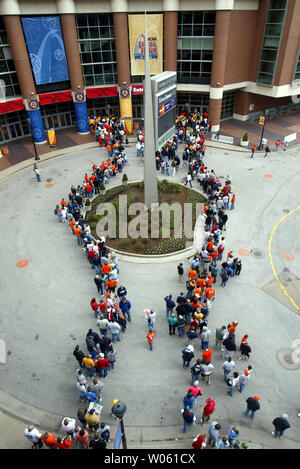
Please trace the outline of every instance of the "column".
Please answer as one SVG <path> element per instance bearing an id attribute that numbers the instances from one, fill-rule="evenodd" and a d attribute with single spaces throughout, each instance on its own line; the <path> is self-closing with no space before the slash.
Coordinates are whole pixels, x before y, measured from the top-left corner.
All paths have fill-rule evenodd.
<path id="1" fill-rule="evenodd" d="M 216 13 L 216 21 L 214 43 L 213 59 L 211 80 L 210 87 L 209 120 L 213 122 L 212 131 L 214 132 L 218 131 L 220 127 L 221 110 L 222 104 L 224 82 L 229 39 L 231 10 L 218 10 Z"/>
<path id="2" fill-rule="evenodd" d="M 121 12 L 117 13 L 113 13 L 114 28 L 116 51 L 117 67 L 119 91 L 120 116 L 125 122 L 125 128 L 126 132 L 131 133 L 132 131 L 132 102 L 130 88 L 130 65 L 128 41 L 128 27 L 127 12 Z"/>
<path id="3" fill-rule="evenodd" d="M 177 71 L 177 56 L 178 34 L 178 11 L 165 11 L 164 14 L 164 71 Z"/>
<path id="4" fill-rule="evenodd" d="M 28 117 L 30 120 L 30 129 L 35 142 L 38 144 L 45 143 L 46 139 L 43 122 L 41 116 L 38 97 L 36 91 L 25 41 L 20 19 L 18 15 L 12 15 L 8 16 L 3 16 L 3 19 L 9 42 L 12 54 L 25 107 Z"/>
<path id="5" fill-rule="evenodd" d="M 72 12 L 71 14 L 61 14 L 60 17 L 62 29 L 70 79 L 72 95 L 77 123 L 78 133 L 82 135 L 89 133 L 89 127 L 85 87 L 82 72 L 80 56 L 78 46 L 78 42 L 75 18 L 75 16 Z"/>

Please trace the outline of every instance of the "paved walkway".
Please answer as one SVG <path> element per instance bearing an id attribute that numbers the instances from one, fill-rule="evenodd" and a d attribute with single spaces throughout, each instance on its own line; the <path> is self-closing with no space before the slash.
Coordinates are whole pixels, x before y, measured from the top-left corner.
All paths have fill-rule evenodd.
<path id="1" fill-rule="evenodd" d="M 7 343 L 7 364 L 0 366 L 1 410 L 0 421 L 8 427 L 7 435 L 15 435 L 15 440 L 2 440 L 2 445 L 23 446 L 20 420 L 39 424 L 40 428 L 57 428 L 63 416 L 75 416 L 79 405 L 74 376 L 76 368 L 72 355 L 73 348 L 77 343 L 84 348 L 84 337 L 89 327 L 95 328 L 95 321 L 89 307 L 90 298 L 95 295 L 93 276 L 84 255 L 65 225 L 58 224 L 53 214 L 54 205 L 67 194 L 72 183 L 77 184 L 95 161 L 101 161 L 105 156 L 105 150 L 91 148 L 39 163 L 43 183 L 38 184 L 31 167 L 3 180 L 0 187 L 2 204 L 2 225 L 0 240 L 3 248 L 0 280 L 3 293 L 0 298 L 1 318 L 1 336 Z M 237 197 L 236 209 L 230 213 L 225 248 L 239 255 L 239 249 L 244 249 L 243 268 L 240 278 L 231 279 L 225 289 L 217 285 L 216 299 L 209 320 L 210 330 L 238 319 L 237 339 L 248 333 L 253 352 L 253 374 L 244 395 L 237 393 L 232 397 L 227 396 L 221 370 L 222 358 L 215 350 L 213 357 L 214 371 L 211 386 L 203 386 L 204 394 L 198 405 L 213 396 L 217 404 L 215 415 L 226 432 L 233 423 L 241 428 L 241 439 L 270 447 L 298 448 L 300 421 L 296 415 L 299 406 L 298 371 L 290 371 L 279 363 L 276 353 L 284 347 L 290 348 L 299 330 L 299 316 L 274 295 L 280 288 L 274 280 L 268 257 L 268 242 L 271 231 L 284 212 L 295 208 L 300 195 L 298 182 L 300 170 L 297 149 L 265 159 L 260 155 L 252 160 L 247 154 L 208 148 L 206 161 L 209 168 L 213 168 L 221 178 L 230 173 Z M 173 438 L 182 439 L 182 418 L 179 411 L 183 397 L 190 382 L 190 373 L 181 369 L 181 351 L 187 340 L 169 336 L 165 318 L 163 297 L 171 292 L 176 298 L 182 288 L 177 281 L 176 262 L 152 265 L 126 263 L 120 260 L 120 282 L 126 285 L 129 298 L 133 305 L 133 320 L 117 349 L 117 368 L 105 379 L 103 419 L 113 425 L 110 413 L 110 404 L 115 397 L 127 403 L 125 422 L 131 447 L 137 447 L 141 442 L 149 446 Z M 288 269 L 300 277 L 298 238 L 289 236 L 299 228 L 299 212 L 295 212 L 281 227 L 273 241 L 273 261 L 278 272 Z M 153 352 L 149 351 L 145 340 L 146 324 L 142 311 L 152 306 L 158 314 L 157 331 Z M 275 441 L 271 435 L 273 417 L 287 411 L 292 427 L 284 440 Z M 243 417 L 246 397 L 260 394 L 262 407 L 254 423 Z M 135 156 L 134 145 L 128 149 L 129 165 L 125 170 L 131 180 L 142 178 L 143 166 Z M 191 439 L 201 427 L 189 430 L 180 444 L 189 449 Z M 25 268 L 17 268 L 16 264 L 23 259 L 30 261 Z M 263 289 L 265 285 L 275 282 L 268 295 Z M 289 251 L 296 259 L 292 261 L 282 256 Z M 240 373 L 246 365 L 237 360 L 237 369 Z M 196 345 L 196 357 L 201 355 L 200 347 Z M 182 169 L 175 181 L 185 176 Z M 259 249 L 262 256 L 253 255 Z M 120 183 L 119 175 L 113 183 Z M 196 416 L 202 412 L 198 407 Z"/>

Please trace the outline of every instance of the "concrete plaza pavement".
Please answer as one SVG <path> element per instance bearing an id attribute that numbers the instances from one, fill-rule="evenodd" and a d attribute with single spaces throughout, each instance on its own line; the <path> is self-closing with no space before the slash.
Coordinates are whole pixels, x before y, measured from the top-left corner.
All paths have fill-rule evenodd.
<path id="1" fill-rule="evenodd" d="M 71 184 L 80 184 L 84 174 L 91 171 L 91 165 L 107 157 L 104 149 L 92 148 L 40 163 L 42 182 L 38 184 L 31 167 L 18 173 L 1 182 L 2 227 L 0 235 L 2 248 L 1 290 L 0 305 L 1 309 L 0 330 L 7 347 L 7 363 L 0 365 L 0 390 L 12 397 L 2 398 L 0 420 L 10 428 L 16 422 L 17 431 L 7 433 L 16 437 L 15 447 L 20 447 L 19 419 L 30 422 L 30 405 L 34 408 L 32 421 L 43 429 L 58 429 L 62 416 L 74 417 L 80 405 L 74 376 L 77 366 L 71 352 L 77 343 L 85 350 L 84 341 L 87 330 L 91 327 L 97 330 L 88 302 L 96 293 L 93 281 L 93 272 L 66 225 L 59 224 L 53 214 L 54 207 L 69 191 Z M 216 400 L 215 418 L 223 424 L 224 433 L 234 423 L 240 427 L 241 440 L 272 447 L 299 448 L 300 421 L 296 415 L 300 406 L 298 389 L 299 369 L 290 371 L 277 360 L 279 349 L 290 348 L 293 341 L 300 338 L 299 315 L 286 299 L 286 294 L 277 295 L 281 289 L 270 266 L 268 244 L 272 230 L 281 216 L 299 206 L 299 149 L 271 154 L 269 159 L 259 155 L 250 160 L 250 154 L 209 147 L 205 160 L 209 169 L 213 168 L 218 176 L 231 175 L 237 200 L 235 210 L 230 212 L 226 235 L 226 250 L 241 258 L 238 250 L 245 249 L 241 276 L 229 280 L 226 288 L 216 286 L 216 297 L 209 319 L 209 327 L 214 335 L 215 328 L 238 319 L 237 343 L 246 332 L 253 352 L 250 362 L 254 369 L 244 394 L 236 392 L 232 398 L 228 396 L 221 369 L 222 357 L 214 350 L 212 362 L 215 367 L 211 386 L 203 385 L 203 395 L 194 414 L 201 416 L 200 407 L 208 396 Z M 169 336 L 163 298 L 171 292 L 175 298 L 183 288 L 177 281 L 177 262 L 171 261 L 159 264 L 137 264 L 120 259 L 120 282 L 127 287 L 128 297 L 132 304 L 133 319 L 121 343 L 117 343 L 117 365 L 115 370 L 105 378 L 103 420 L 114 425 L 110 415 L 110 403 L 117 398 L 127 403 L 126 424 L 129 440 L 134 447 L 154 444 L 155 439 L 166 442 L 170 438 L 182 438 L 182 400 L 190 383 L 190 373 L 181 367 L 181 351 L 187 342 L 183 339 Z M 272 240 L 272 257 L 278 275 L 287 269 L 300 278 L 299 244 L 296 234 L 299 227 L 299 212 L 295 211 L 280 224 Z M 145 338 L 147 331 L 143 308 L 154 308 L 158 316 L 153 353 L 149 351 Z M 288 412 L 291 426 L 283 440 L 277 441 L 271 436 L 272 420 L 283 412 Z M 128 148 L 129 164 L 125 170 L 130 180 L 143 178 L 143 164 L 135 157 L 135 144 Z M 246 397 L 255 394 L 261 397 L 261 409 L 253 423 L 243 416 Z M 198 425 L 179 441 L 186 448 L 191 448 L 191 438 L 203 428 Z M 241 373 L 247 365 L 236 358 L 237 371 Z M 30 263 L 22 270 L 15 266 L 23 258 Z M 172 180 L 182 180 L 186 172 L 182 170 Z M 197 359 L 201 354 L 199 340 L 195 347 Z M 116 185 L 122 179 L 118 175 L 111 183 Z M 186 272 L 189 265 L 186 260 L 184 265 Z M 263 289 L 268 283 L 268 294 Z M 49 413 L 47 422 L 44 412 Z"/>

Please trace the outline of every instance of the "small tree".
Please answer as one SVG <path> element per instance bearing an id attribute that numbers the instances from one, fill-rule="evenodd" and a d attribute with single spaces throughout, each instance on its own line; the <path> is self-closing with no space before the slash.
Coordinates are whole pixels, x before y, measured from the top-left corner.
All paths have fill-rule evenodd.
<path id="1" fill-rule="evenodd" d="M 87 198 L 85 202 L 85 206 L 90 206 L 91 204 L 91 203 L 90 199 Z"/>
<path id="2" fill-rule="evenodd" d="M 129 182 L 128 181 L 128 177 L 126 173 L 124 173 L 122 178 L 122 182 L 125 183 Z"/>
<path id="3" fill-rule="evenodd" d="M 246 132 L 243 137 L 242 140 L 243 141 L 248 142 L 249 140 L 248 133 Z"/>
<path id="4" fill-rule="evenodd" d="M 104 184 L 103 181 L 100 185 L 100 191 L 105 191 L 106 189 Z"/>

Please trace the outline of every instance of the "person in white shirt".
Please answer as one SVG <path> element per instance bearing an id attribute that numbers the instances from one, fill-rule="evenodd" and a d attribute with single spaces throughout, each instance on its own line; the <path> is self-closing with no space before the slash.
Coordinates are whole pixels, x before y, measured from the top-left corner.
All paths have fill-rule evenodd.
<path id="1" fill-rule="evenodd" d="M 223 362 L 222 368 L 224 372 L 224 381 L 227 381 L 228 377 L 231 372 L 235 367 L 235 363 L 230 356 L 228 359 Z"/>
<path id="2" fill-rule="evenodd" d="M 77 388 L 79 395 L 80 399 L 83 400 L 84 398 L 84 397 L 86 390 L 86 382 L 78 382 L 77 384 Z"/>
<path id="3" fill-rule="evenodd" d="M 210 385 L 210 376 L 214 367 L 211 363 L 208 363 L 208 365 L 206 361 L 206 363 L 202 363 L 200 367 L 200 372 L 203 379 L 204 380 L 206 380 L 207 384 Z"/>
<path id="4" fill-rule="evenodd" d="M 24 431 L 24 435 L 27 439 L 33 443 L 33 447 L 37 447 L 41 448 L 43 447 L 43 443 L 41 438 L 41 434 L 38 430 L 38 429 L 31 425 L 32 426 L 28 426 Z"/>
<path id="5" fill-rule="evenodd" d="M 230 383 L 229 390 L 227 393 L 228 395 L 233 396 L 235 389 L 236 388 L 238 384 L 240 379 L 239 374 L 240 373 L 234 372 L 233 375 L 233 377 L 229 378 L 228 383 Z"/>
<path id="6" fill-rule="evenodd" d="M 62 421 L 61 427 L 62 431 L 66 432 L 69 435 L 73 436 L 74 431 L 76 426 L 76 420 L 74 419 L 68 418 L 64 418 Z"/>

